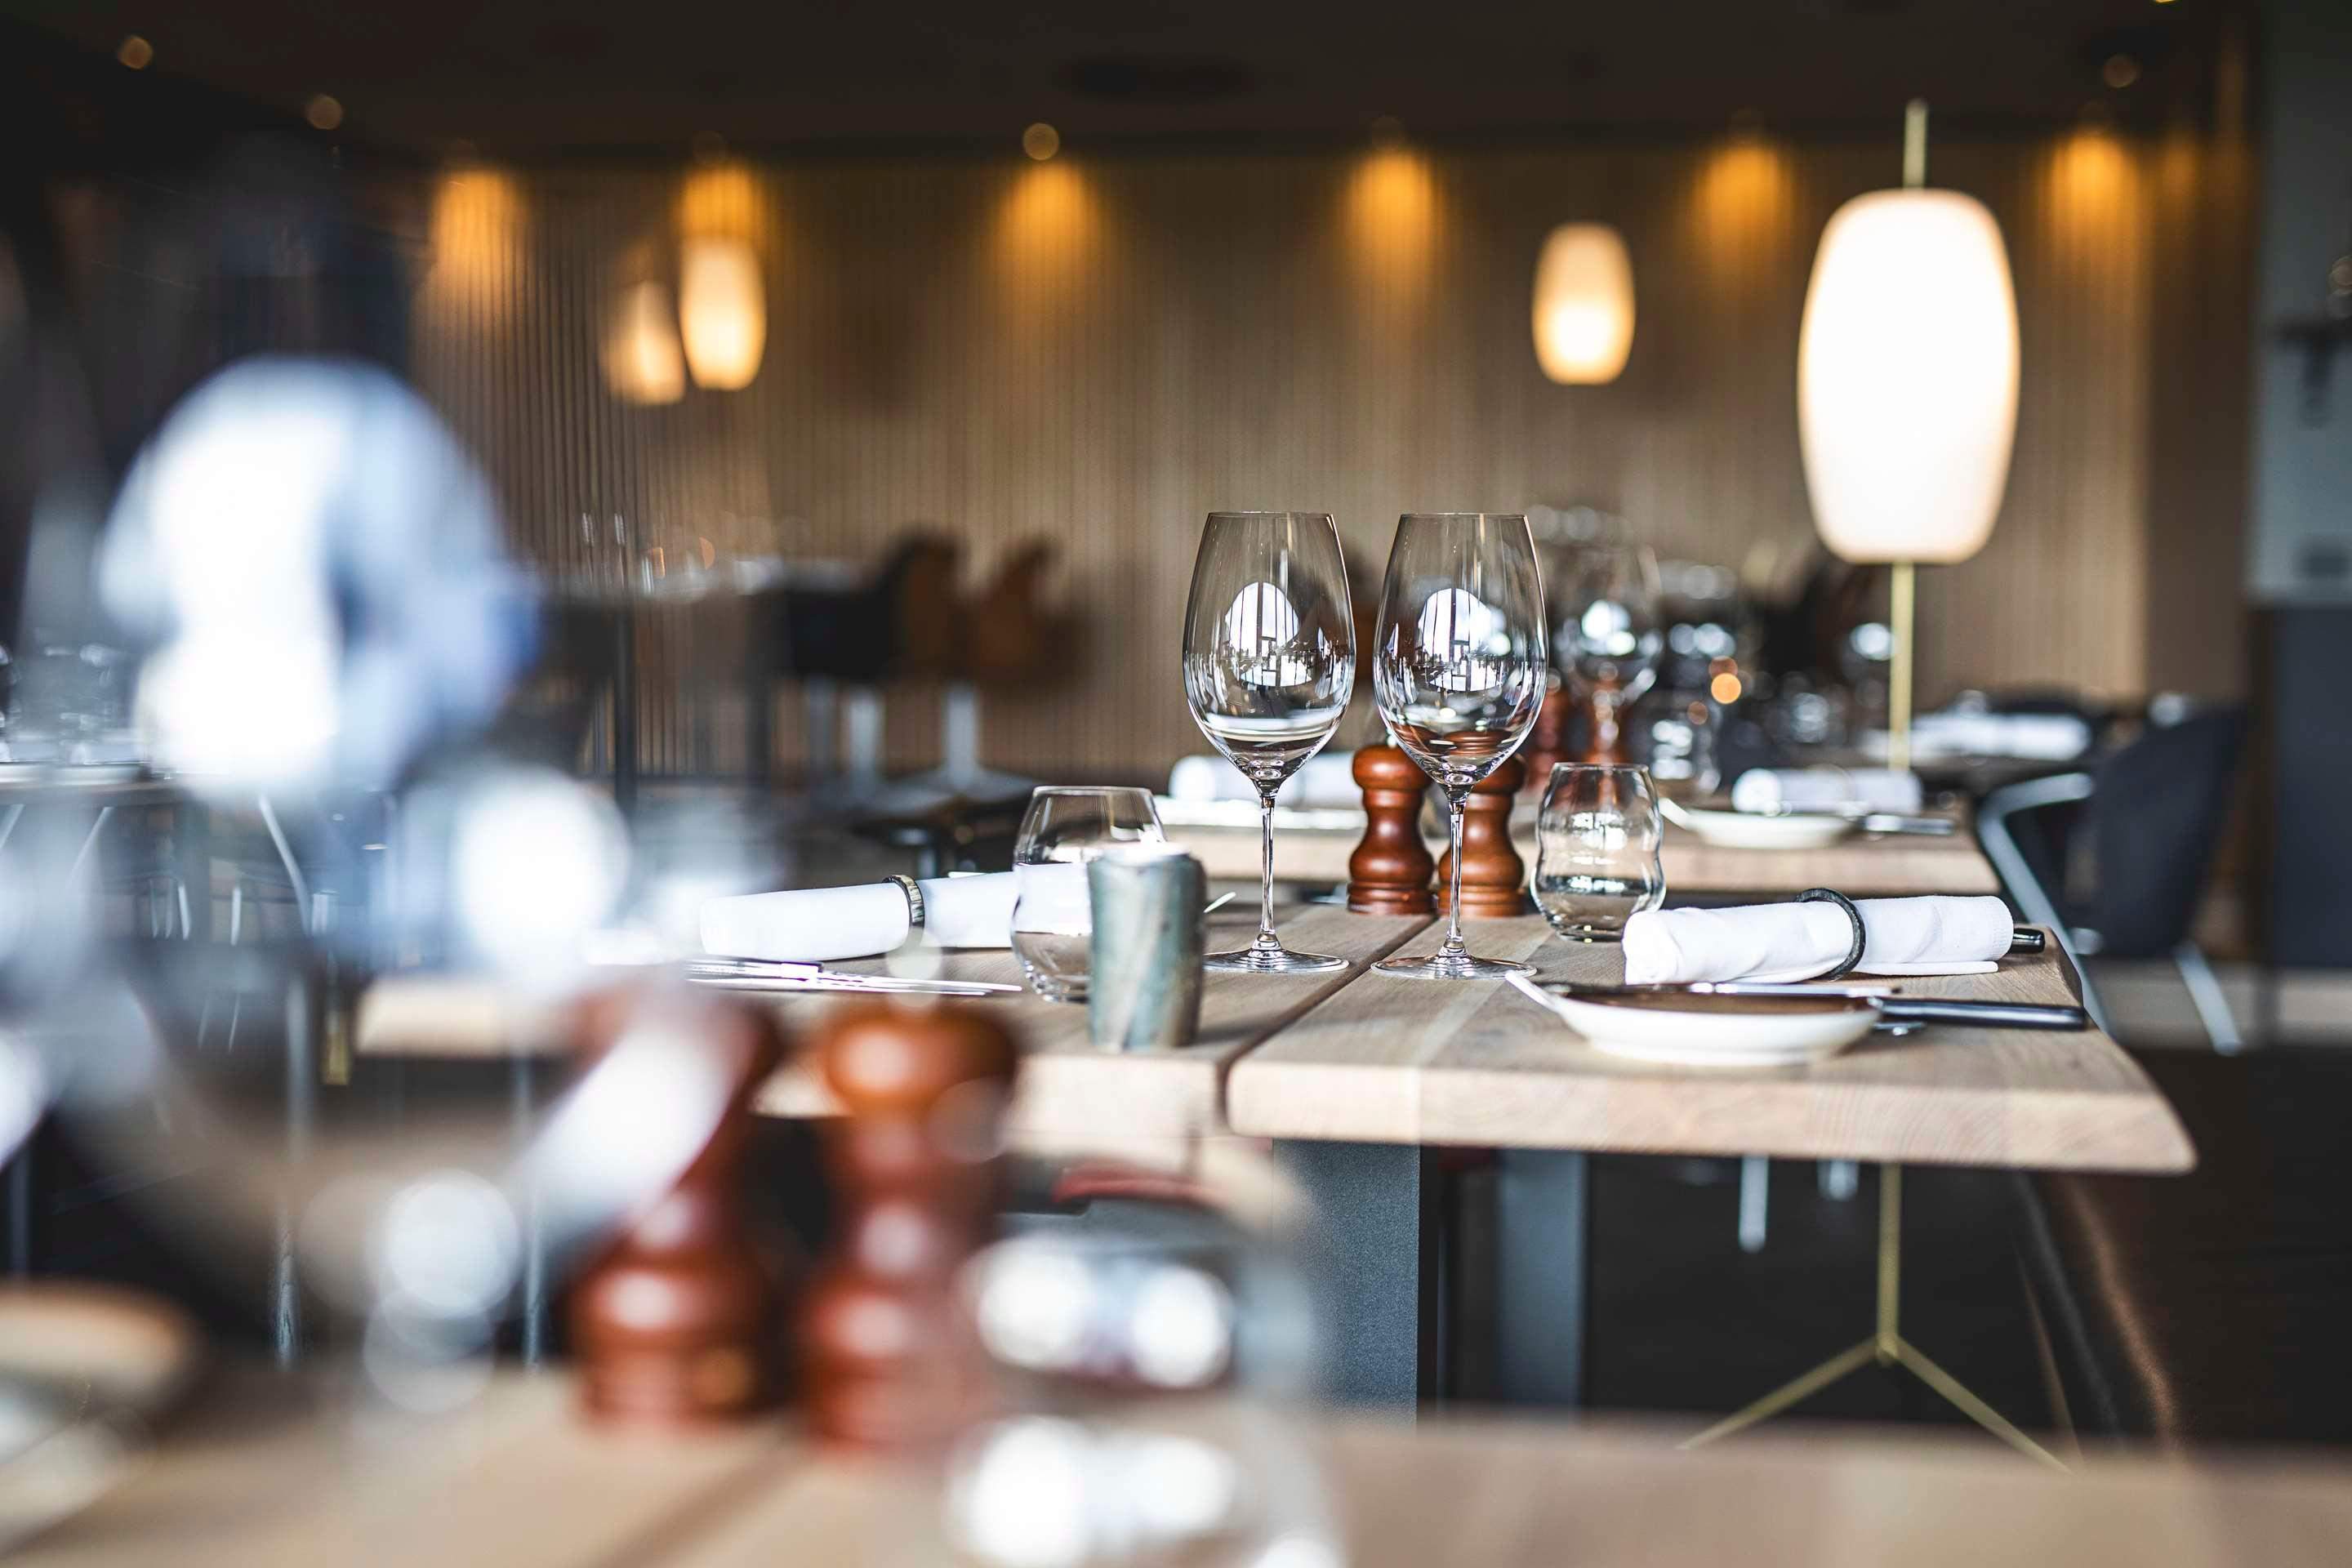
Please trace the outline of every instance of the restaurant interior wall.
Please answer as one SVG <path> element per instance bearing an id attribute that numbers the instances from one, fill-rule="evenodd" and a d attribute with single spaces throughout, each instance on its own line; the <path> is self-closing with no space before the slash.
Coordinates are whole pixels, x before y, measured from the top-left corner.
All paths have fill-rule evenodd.
<path id="1" fill-rule="evenodd" d="M 559 570 L 586 565 L 579 514 L 623 512 L 640 534 L 703 534 L 723 549 L 872 563 L 898 531 L 926 523 L 958 536 L 973 581 L 1033 536 L 1059 545 L 1055 594 L 1078 629 L 1060 668 L 987 702 L 987 761 L 1035 773 L 1153 774 L 1200 744 L 1174 678 L 1182 593 L 1202 515 L 1232 506 L 1329 509 L 1366 574 L 1376 575 L 1402 510 L 1591 502 L 1620 512 L 1664 554 L 1788 572 L 1813 543 L 1795 434 L 1794 363 L 1803 289 L 1821 228 L 1840 202 L 1893 178 L 1898 148 L 1886 143 L 1789 143 L 1763 132 L 1695 143 L 1465 151 L 1396 145 L 1345 154 L 1057 156 L 617 168 L 455 168 L 392 191 L 425 268 L 415 311 L 415 374 L 497 476 L 520 546 Z M 2052 135 L 1936 144 L 1929 178 L 1980 196 L 2002 223 L 2016 278 L 2024 362 L 2015 463 L 1991 545 L 1969 564 L 1924 574 L 1920 698 L 1930 704 L 1961 687 L 2062 683 L 2126 700 L 2161 685 L 2231 696 L 2244 682 L 2242 614 L 2210 562 L 2233 558 L 2242 534 L 2246 365 L 2247 148 L 2204 130 L 2129 136 L 2089 122 Z M 749 387 L 637 406 L 612 395 L 598 356 L 619 290 L 667 269 L 713 189 L 758 253 L 768 293 L 766 360 Z M 1555 386 L 1528 347 L 1530 271 L 1546 232 L 1577 218 L 1610 222 L 1627 237 L 1643 307 L 1630 363 L 1611 386 Z M 740 713 L 720 714 L 715 754 L 697 754 L 672 623 L 649 627 L 643 764 L 658 771 L 740 763 Z M 887 749 L 905 766 L 936 759 L 936 691 L 893 691 Z M 780 689 L 779 760 L 798 755 L 798 711 Z"/>

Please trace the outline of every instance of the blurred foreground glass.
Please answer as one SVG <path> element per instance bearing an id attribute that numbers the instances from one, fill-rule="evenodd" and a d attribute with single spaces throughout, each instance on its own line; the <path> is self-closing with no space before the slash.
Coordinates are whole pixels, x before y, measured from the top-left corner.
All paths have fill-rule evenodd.
<path id="1" fill-rule="evenodd" d="M 1662 827 L 1653 784 L 1645 768 L 1572 763 L 1554 767 L 1539 807 L 1534 894 L 1546 920 L 1561 937 L 1582 942 L 1618 942 L 1631 915 L 1660 906 L 1666 891 L 1661 859 Z"/>
<path id="2" fill-rule="evenodd" d="M 1375 689 L 1379 710 L 1391 735 L 1447 796 L 1454 872 L 1447 939 L 1430 959 L 1391 959 L 1374 966 L 1384 973 L 1419 978 L 1492 978 L 1530 967 L 1518 962 L 1479 959 L 1467 953 L 1460 931 L 1461 847 L 1465 797 L 1518 749 L 1532 727 L 1546 689 L 1548 668 L 1541 582 L 1528 522 L 1519 515 L 1406 514 L 1401 521 L 1388 565 L 1377 632 Z"/>
<path id="3" fill-rule="evenodd" d="M 1117 846 L 1165 842 L 1150 791 L 1137 787 L 1052 787 L 1034 790 L 1013 848 L 1016 892 L 1010 943 L 1033 992 L 1051 1001 L 1083 1002 L 1087 998 L 1091 917 L 1083 863 Z"/>
<path id="4" fill-rule="evenodd" d="M 1199 545 L 1186 617 L 1182 660 L 1188 705 L 1203 734 L 1248 780 L 1260 796 L 1262 830 L 1261 927 L 1250 948 L 1207 956 L 1210 970 L 1268 973 L 1321 973 L 1346 967 L 1341 958 L 1284 949 L 1273 925 L 1273 809 L 1276 792 L 1335 732 L 1353 692 L 1356 654 L 1353 615 L 1339 535 L 1328 514 L 1297 512 L 1211 513 Z"/>
<path id="5" fill-rule="evenodd" d="M 1623 763 L 1624 714 L 1654 683 L 1663 646 L 1658 567 L 1648 546 L 1595 543 L 1577 552 L 1572 559 L 1573 580 L 1557 598 L 1566 612 L 1553 637 L 1553 653 L 1573 692 L 1587 705 L 1590 723 L 1585 762 Z"/>

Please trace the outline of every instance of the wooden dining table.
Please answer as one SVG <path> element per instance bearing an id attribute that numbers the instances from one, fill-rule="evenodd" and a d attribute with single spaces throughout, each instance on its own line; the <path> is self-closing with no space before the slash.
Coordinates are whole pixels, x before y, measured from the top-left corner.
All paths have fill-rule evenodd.
<path id="1" fill-rule="evenodd" d="M 1301 1479 L 1323 1504 L 1330 1546 L 1280 1560 L 1361 1568 L 1529 1568 L 1570 1560 L 1585 1567 L 1699 1568 L 1902 1563 L 1906 1568 L 2063 1562 L 2082 1568 L 2315 1568 L 2339 1563 L 2352 1531 L 2352 1470 L 2334 1458 L 2091 1454 L 2064 1478 L 1946 1438 L 1831 1429 L 1700 1454 L 1676 1453 L 1660 1430 L 1619 1423 L 1549 1424 L 1318 1417 L 1298 1420 Z M 341 1367 L 297 1375 L 234 1368 L 215 1377 L 148 1452 L 116 1466 L 113 1486 L 15 1550 L 20 1568 L 308 1568 L 431 1563 L 436 1568 L 737 1568 L 958 1560 L 947 1545 L 937 1469 L 822 1453 L 782 1415 L 709 1432 L 615 1431 L 585 1423 L 569 1374 L 501 1373 L 458 1410 L 427 1417 L 368 1404 Z"/>

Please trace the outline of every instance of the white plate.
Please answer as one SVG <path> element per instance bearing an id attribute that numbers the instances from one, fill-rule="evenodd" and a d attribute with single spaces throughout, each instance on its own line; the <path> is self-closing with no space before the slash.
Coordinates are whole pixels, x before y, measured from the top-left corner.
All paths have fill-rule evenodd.
<path id="1" fill-rule="evenodd" d="M 1708 843 L 1726 847 L 1768 850 L 1799 850 L 1823 847 L 1851 832 L 1853 823 L 1845 817 L 1824 814 L 1760 815 L 1682 806 L 1675 815 L 1683 826 Z"/>
<path id="2" fill-rule="evenodd" d="M 1549 991 L 1518 974 L 1507 977 L 1517 989 L 1563 1020 L 1599 1051 L 1653 1063 L 1707 1067 L 1777 1067 L 1805 1064 L 1832 1057 L 1868 1034 L 1877 1021 L 1877 1008 L 1867 1000 L 1836 996 L 1745 997 L 1664 993 L 1603 999 L 1578 997 Z"/>

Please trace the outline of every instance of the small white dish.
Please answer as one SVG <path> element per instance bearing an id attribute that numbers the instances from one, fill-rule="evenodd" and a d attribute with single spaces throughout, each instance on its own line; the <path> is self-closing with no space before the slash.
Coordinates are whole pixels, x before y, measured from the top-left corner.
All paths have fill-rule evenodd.
<path id="1" fill-rule="evenodd" d="M 1697 1067 L 1786 1067 L 1827 1059 L 1867 1035 L 1878 1021 L 1879 1005 L 1871 998 L 1832 994 L 1814 996 L 1745 996 L 1671 991 L 1581 995 L 1559 993 L 1516 973 L 1507 977 L 1512 984 L 1563 1021 L 1601 1052 L 1656 1064 Z"/>
<path id="2" fill-rule="evenodd" d="M 1676 806 L 1670 818 L 1710 845 L 1726 847 L 1767 850 L 1801 850 L 1822 847 L 1843 837 L 1852 830 L 1853 823 L 1848 817 L 1826 814 L 1797 813 L 1771 816 Z"/>

